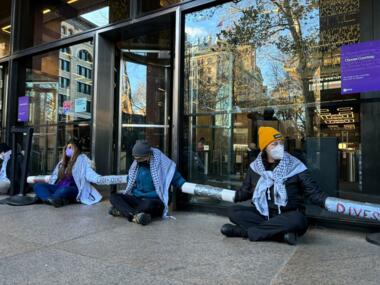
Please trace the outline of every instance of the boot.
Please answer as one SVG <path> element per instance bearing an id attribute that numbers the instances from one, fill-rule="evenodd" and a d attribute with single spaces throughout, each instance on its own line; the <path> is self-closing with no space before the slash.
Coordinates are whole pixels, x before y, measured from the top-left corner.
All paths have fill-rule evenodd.
<path id="1" fill-rule="evenodd" d="M 69 204 L 69 200 L 62 198 L 55 198 L 57 199 L 52 198 L 48 198 L 46 202 L 48 202 L 46 203 L 52 205 L 56 208 L 58 208 Z"/>
<path id="2" fill-rule="evenodd" d="M 135 215 L 134 216 L 132 222 L 134 222 L 138 224 L 140 224 L 144 226 L 150 223 L 151 221 L 151 215 L 146 213 L 145 213 L 141 212 L 143 213 L 139 213 Z"/>
<path id="3" fill-rule="evenodd" d="M 247 231 L 239 226 L 238 225 L 226 224 L 224 225 L 223 225 L 221 229 L 221 233 L 227 237 L 238 237 L 247 238 L 248 236 Z"/>
<path id="4" fill-rule="evenodd" d="M 296 233 L 290 232 L 284 234 L 284 241 L 290 245 L 296 245 L 297 243 L 297 237 L 298 237 Z"/>
<path id="5" fill-rule="evenodd" d="M 108 212 L 111 215 L 115 217 L 123 217 L 124 215 L 117 209 L 113 206 L 111 206 Z"/>

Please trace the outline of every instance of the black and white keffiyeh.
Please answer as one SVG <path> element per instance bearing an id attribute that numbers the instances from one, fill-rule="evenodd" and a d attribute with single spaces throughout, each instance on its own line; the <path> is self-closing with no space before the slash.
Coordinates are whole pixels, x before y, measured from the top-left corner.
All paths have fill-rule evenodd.
<path id="1" fill-rule="evenodd" d="M 3 161 L 0 171 L 0 180 L 7 180 L 8 178 L 6 173 L 7 165 L 11 157 L 11 155 L 12 151 L 10 150 L 4 154 Z"/>
<path id="2" fill-rule="evenodd" d="M 168 213 L 169 192 L 169 188 L 176 169 L 176 164 L 163 153 L 158 149 L 152 147 L 152 157 L 150 161 L 150 169 L 153 183 L 157 194 L 161 201 L 164 203 L 165 207 L 163 214 L 163 218 L 166 218 Z M 136 159 L 132 164 L 129 170 L 128 175 L 128 181 L 126 189 L 123 194 L 131 194 L 132 190 L 135 183 L 138 172 L 138 164 Z"/>
<path id="3" fill-rule="evenodd" d="M 266 170 L 262 160 L 262 153 L 260 153 L 256 159 L 250 165 L 251 169 L 256 173 L 260 175 L 260 178 L 257 183 L 252 200 L 257 209 L 263 216 L 269 217 L 268 201 L 267 203 L 266 192 L 268 195 L 268 200 L 270 200 L 270 189 L 274 184 L 274 202 L 278 207 L 279 214 L 281 213 L 280 206 L 286 206 L 288 199 L 286 189 L 284 184 L 285 180 L 306 170 L 306 166 L 298 159 L 286 152 L 284 152 L 284 157 L 279 163 L 273 171 L 268 171 Z"/>

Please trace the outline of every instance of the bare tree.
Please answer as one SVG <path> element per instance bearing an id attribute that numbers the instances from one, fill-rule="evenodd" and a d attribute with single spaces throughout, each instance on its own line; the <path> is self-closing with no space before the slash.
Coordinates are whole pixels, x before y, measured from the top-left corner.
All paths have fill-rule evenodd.
<path id="1" fill-rule="evenodd" d="M 302 92 L 305 105 L 305 116 L 306 136 L 314 136 L 314 108 L 315 98 L 314 93 L 309 91 L 309 80 L 319 66 L 318 46 L 319 36 L 318 30 L 318 25 L 315 25 L 318 9 L 318 1 L 312 0 L 255 0 L 254 5 L 241 9 L 242 16 L 227 29 L 221 31 L 220 36 L 232 45 L 245 44 L 253 44 L 256 48 L 266 45 L 274 45 L 283 53 L 295 59 L 296 65 L 296 72 L 302 85 Z"/>

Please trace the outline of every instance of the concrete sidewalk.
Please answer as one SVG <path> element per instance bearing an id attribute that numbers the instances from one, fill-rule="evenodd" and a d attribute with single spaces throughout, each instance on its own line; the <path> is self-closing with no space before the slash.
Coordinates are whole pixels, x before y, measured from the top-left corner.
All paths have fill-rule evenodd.
<path id="1" fill-rule="evenodd" d="M 296 247 L 273 242 L 262 242 L 254 243 L 241 239 L 226 239 L 219 232 L 221 225 L 227 222 L 226 218 L 207 214 L 180 212 L 174 213 L 177 219 L 152 223 L 145 227 L 128 222 L 124 219 L 107 215 L 108 201 L 94 206 L 72 205 L 58 209 L 44 205 L 37 205 L 22 207 L 13 207 L 0 204 L 0 284 L 195 284 L 379 284 L 380 274 L 380 247 L 367 243 L 364 233 L 318 228 L 311 228 Z"/>

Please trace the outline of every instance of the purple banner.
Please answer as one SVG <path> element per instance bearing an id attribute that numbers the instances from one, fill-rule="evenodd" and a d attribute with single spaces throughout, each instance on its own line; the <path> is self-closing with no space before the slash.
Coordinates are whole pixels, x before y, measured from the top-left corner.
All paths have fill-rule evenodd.
<path id="1" fill-rule="evenodd" d="M 25 122 L 29 121 L 29 98 L 28 96 L 18 97 L 18 121 L 21 122 Z"/>
<path id="2" fill-rule="evenodd" d="M 341 51 L 341 76 L 342 80 L 341 93 L 346 94 L 375 91 L 380 91 L 380 41 L 369 41 L 371 42 L 366 42 L 342 46 Z"/>

